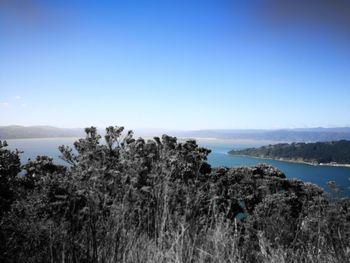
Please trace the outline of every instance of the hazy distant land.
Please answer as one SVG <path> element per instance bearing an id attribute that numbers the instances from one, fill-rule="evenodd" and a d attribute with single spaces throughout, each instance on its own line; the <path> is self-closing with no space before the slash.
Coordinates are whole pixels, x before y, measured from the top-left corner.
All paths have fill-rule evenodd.
<path id="1" fill-rule="evenodd" d="M 213 138 L 224 139 L 257 140 L 262 140 L 278 142 L 308 142 L 329 141 L 346 140 L 350 140 L 350 127 L 342 127 L 338 128 L 309 128 L 287 129 L 272 130 L 266 129 L 232 129 L 226 130 L 222 129 L 212 130 L 203 130 L 191 131 L 175 132 L 174 136 L 182 137 Z"/>
<path id="2" fill-rule="evenodd" d="M 0 139 L 15 139 L 44 138 L 67 137 L 84 137 L 84 129 L 77 128 L 75 129 L 60 128 L 49 126 L 27 126 L 29 127 L 23 126 L 12 125 L 10 126 L 0 126 Z"/>
<path id="3" fill-rule="evenodd" d="M 261 130 L 263 129 L 224 129 L 202 130 L 184 131 L 162 130 L 136 130 L 136 135 L 146 137 L 158 136 L 164 133 L 181 138 L 192 138 L 200 140 L 211 140 L 216 141 L 225 140 L 226 142 L 230 141 L 234 143 L 237 141 L 243 142 L 258 141 L 269 143 L 290 142 L 309 142 L 346 140 L 350 140 L 350 127 L 343 127 L 341 128 L 321 128 L 299 129 Z M 78 128 L 71 129 L 67 128 L 60 128 L 49 126 L 22 126 L 12 125 L 10 126 L 0 126 L 0 139 L 13 139 L 36 138 L 72 137 L 84 137 L 84 128 Z M 103 134 L 103 129 L 101 129 L 101 133 Z"/>

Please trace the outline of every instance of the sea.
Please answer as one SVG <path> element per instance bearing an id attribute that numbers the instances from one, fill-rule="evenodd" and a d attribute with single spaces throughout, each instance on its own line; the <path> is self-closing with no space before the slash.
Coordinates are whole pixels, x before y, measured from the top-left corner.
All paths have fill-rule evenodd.
<path id="1" fill-rule="evenodd" d="M 243 156 L 231 156 L 226 153 L 233 149 L 242 149 L 250 147 L 258 147 L 268 143 L 260 141 L 238 141 L 205 139 L 196 140 L 200 146 L 212 150 L 208 157 L 208 162 L 214 167 L 229 167 L 252 166 L 262 163 L 271 165 L 279 169 L 290 179 L 298 179 L 306 182 L 315 184 L 321 187 L 327 192 L 332 193 L 326 182 L 333 181 L 341 188 L 340 192 L 335 194 L 339 197 L 350 197 L 350 167 L 319 166 L 281 161 L 258 158 L 254 158 Z M 66 163 L 59 158 L 58 146 L 63 145 L 72 147 L 77 138 L 45 138 L 43 139 L 19 139 L 7 140 L 9 145 L 8 148 L 13 150 L 17 149 L 23 152 L 20 156 L 22 164 L 26 163 L 29 158 L 34 159 L 39 155 L 47 155 L 53 158 L 55 163 L 64 165 Z"/>

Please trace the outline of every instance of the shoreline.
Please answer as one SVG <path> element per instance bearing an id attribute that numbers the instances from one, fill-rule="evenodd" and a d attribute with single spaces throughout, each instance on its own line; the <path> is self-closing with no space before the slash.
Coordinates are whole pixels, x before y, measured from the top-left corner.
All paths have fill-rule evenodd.
<path id="1" fill-rule="evenodd" d="M 318 166 L 335 167 L 339 167 L 350 168 L 350 164 L 346 164 L 330 163 L 317 163 L 304 161 L 300 161 L 289 159 L 279 158 L 263 157 L 247 155 L 239 154 L 233 154 L 227 153 L 227 155 L 232 156 L 251 157 L 249 158 L 261 159 L 272 160 L 286 162 L 299 164 L 303 164 L 313 166 Z"/>
<path id="2" fill-rule="evenodd" d="M 199 143 L 205 143 L 224 144 L 228 144 L 226 145 L 233 144 L 231 145 L 240 144 L 249 145 L 253 146 L 260 145 L 272 145 L 282 143 L 288 143 L 288 141 L 280 141 L 270 140 L 250 139 L 232 139 L 226 138 L 206 137 L 199 137 L 193 136 L 195 137 L 177 137 L 178 140 L 185 141 L 191 139 L 196 140 L 198 144 Z"/>

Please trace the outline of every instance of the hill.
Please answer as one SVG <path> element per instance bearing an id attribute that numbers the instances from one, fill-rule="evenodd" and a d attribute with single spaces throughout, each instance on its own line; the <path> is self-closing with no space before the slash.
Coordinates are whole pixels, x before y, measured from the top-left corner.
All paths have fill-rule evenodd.
<path id="1" fill-rule="evenodd" d="M 83 129 L 72 129 L 60 128 L 49 126 L 27 126 L 29 127 L 23 126 L 12 125 L 10 126 L 0 126 L 0 139 L 13 139 L 36 138 L 41 138 L 64 137 L 81 137 L 84 133 Z"/>
<path id="2" fill-rule="evenodd" d="M 228 153 L 234 155 L 245 155 L 264 158 L 280 159 L 300 162 L 304 162 L 316 164 L 350 164 L 350 141 L 344 140 L 338 141 L 324 142 L 308 143 L 297 143 L 287 144 L 287 143 L 264 146 L 257 148 L 250 148 L 242 150 L 233 150 Z"/>
<path id="3" fill-rule="evenodd" d="M 284 142 L 307 142 L 347 140 L 350 140 L 350 127 L 342 127 L 340 128 L 324 128 L 294 129 L 267 130 L 257 129 L 218 129 L 183 131 L 179 131 L 159 129 L 138 129 L 137 132 L 138 136 L 147 137 L 152 137 L 164 133 L 174 136 L 184 138 L 208 138 L 242 140 L 254 140 Z M 10 126 L 0 126 L 0 139 L 42 138 L 63 137 L 80 137 L 84 135 L 83 130 L 79 128 L 73 129 L 61 128 L 49 126 L 24 126 L 12 125 Z M 103 134 L 103 129 L 101 131 Z"/>
<path id="4" fill-rule="evenodd" d="M 346 140 L 350 140 L 350 127 L 343 127 L 341 128 L 329 128 L 287 129 L 272 130 L 250 129 L 236 129 L 202 130 L 191 131 L 173 132 L 172 135 L 180 137 L 192 137 L 199 138 L 203 137 L 207 138 L 230 139 L 236 139 L 263 140 L 269 140 L 279 142 L 308 142 L 327 141 Z"/>

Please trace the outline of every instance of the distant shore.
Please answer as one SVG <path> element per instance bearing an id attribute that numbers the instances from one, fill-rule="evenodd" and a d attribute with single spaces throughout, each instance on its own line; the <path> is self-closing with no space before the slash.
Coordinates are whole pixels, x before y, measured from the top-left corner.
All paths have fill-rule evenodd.
<path id="1" fill-rule="evenodd" d="M 270 145 L 281 143 L 289 143 L 286 141 L 264 140 L 262 139 L 227 139 L 212 137 L 177 137 L 179 141 L 185 141 L 191 139 L 195 140 L 200 143 L 208 143 L 229 144 L 233 145 L 235 144 L 242 145 L 240 144 L 256 146 L 257 145 Z"/>
<path id="2" fill-rule="evenodd" d="M 258 159 L 262 159 L 280 161 L 292 163 L 303 164 L 314 166 L 320 166 L 339 167 L 343 167 L 350 168 L 350 164 L 346 164 L 330 163 L 323 163 L 311 162 L 299 160 L 290 159 L 280 158 L 274 158 L 268 157 L 247 155 L 237 154 L 233 154 L 227 153 L 228 155 L 233 156 L 237 156 L 248 157 Z"/>
<path id="3" fill-rule="evenodd" d="M 68 139 L 72 139 L 76 140 L 83 137 L 74 136 L 64 137 L 65 136 L 61 136 L 59 137 L 44 137 L 22 138 L 18 138 L 4 139 L 0 139 L 2 141 L 6 141 L 10 142 L 13 141 L 30 140 L 57 140 Z"/>

